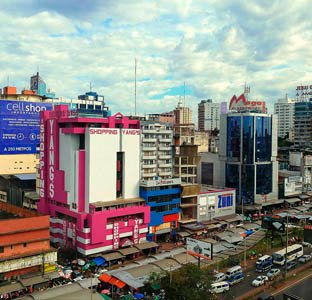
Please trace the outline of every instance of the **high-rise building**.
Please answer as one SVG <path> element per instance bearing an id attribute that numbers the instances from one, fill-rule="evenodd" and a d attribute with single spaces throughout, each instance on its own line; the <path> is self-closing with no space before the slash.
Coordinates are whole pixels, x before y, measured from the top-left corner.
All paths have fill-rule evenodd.
<path id="1" fill-rule="evenodd" d="M 286 95 L 285 98 L 279 99 L 278 98 L 278 102 L 274 104 L 274 112 L 278 117 L 278 137 L 283 138 L 287 137 L 291 140 L 293 139 L 294 129 L 294 108 L 295 100 L 291 99 Z"/>
<path id="2" fill-rule="evenodd" d="M 104 117 L 79 115 L 79 112 L 69 110 L 67 105 L 59 105 L 52 111 L 46 111 L 41 114 L 40 125 L 40 136 L 39 191 L 40 201 L 37 206 L 39 212 L 51 214 L 51 241 L 57 244 L 74 248 L 83 255 L 88 255 L 105 251 L 113 250 L 130 245 L 134 245 L 145 241 L 150 219 L 150 208 L 139 195 L 140 173 L 140 122 L 123 116 L 119 113 L 111 117 Z"/>
<path id="3" fill-rule="evenodd" d="M 39 72 L 38 71 L 35 75 L 31 76 L 30 81 L 30 89 L 36 93 L 38 95 L 48 98 L 55 98 L 55 93 L 51 92 L 49 91 L 51 90 L 47 90 L 47 87 L 45 82 L 39 74 Z"/>
<path id="4" fill-rule="evenodd" d="M 219 130 L 220 126 L 220 116 L 221 110 L 223 103 L 213 103 L 211 99 L 206 99 L 208 100 L 202 100 L 198 105 L 198 130 L 203 131 L 212 131 L 216 129 Z M 223 108 L 223 113 L 227 112 L 226 111 L 225 112 Z"/>
<path id="5" fill-rule="evenodd" d="M 160 123 L 152 121 L 141 121 L 141 141 L 142 145 L 141 158 L 141 177 L 143 180 L 154 179 L 167 179 L 172 177 L 173 173 L 173 131 L 172 124 L 166 123 Z"/>
<path id="6" fill-rule="evenodd" d="M 311 131 L 312 125 L 312 99 L 311 97 L 309 101 L 301 102 L 297 102 L 295 103 L 294 114 L 294 142 L 298 147 L 305 148 L 312 148 L 312 129 Z"/>
<path id="7" fill-rule="evenodd" d="M 175 124 L 179 125 L 190 124 L 192 123 L 192 110 L 188 107 L 182 106 L 182 104 L 180 101 L 174 111 L 175 119 Z"/>
<path id="8" fill-rule="evenodd" d="M 151 206 L 151 217 L 149 225 L 149 232 L 147 238 L 150 240 L 157 240 L 157 236 L 165 234 L 173 235 L 177 226 L 177 222 L 179 218 L 180 207 L 180 178 L 173 178 L 173 163 L 174 159 L 173 154 L 173 125 L 169 123 L 163 123 L 150 120 L 146 121 L 141 121 L 141 179 L 140 196 L 145 199 L 147 205 Z"/>
<path id="9" fill-rule="evenodd" d="M 265 103 L 260 104 L 257 110 L 253 104 L 253 101 L 247 102 L 243 94 L 239 98 L 242 102 L 240 106 L 239 112 L 231 112 L 221 115 L 220 142 L 220 147 L 219 151 L 221 163 L 221 170 L 225 173 L 221 176 L 224 180 L 223 185 L 227 187 L 236 188 L 237 204 L 241 205 L 242 201 L 244 205 L 252 206 L 256 204 L 270 203 L 276 201 L 278 197 L 278 164 L 276 159 L 277 153 L 277 119 L 275 115 L 264 113 L 265 109 Z M 243 108 L 243 102 L 247 106 L 245 111 Z"/>

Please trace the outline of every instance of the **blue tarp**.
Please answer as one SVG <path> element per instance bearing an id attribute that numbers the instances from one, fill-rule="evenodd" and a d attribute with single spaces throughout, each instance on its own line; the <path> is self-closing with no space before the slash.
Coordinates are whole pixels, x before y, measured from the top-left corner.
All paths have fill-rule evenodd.
<path id="1" fill-rule="evenodd" d="M 101 266 L 105 264 L 106 262 L 106 260 L 102 257 L 97 257 L 92 260 L 97 266 Z"/>

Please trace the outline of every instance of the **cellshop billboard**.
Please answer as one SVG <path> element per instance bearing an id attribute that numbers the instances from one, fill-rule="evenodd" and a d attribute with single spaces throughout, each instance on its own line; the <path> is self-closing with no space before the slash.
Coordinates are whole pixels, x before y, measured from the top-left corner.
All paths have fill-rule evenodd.
<path id="1" fill-rule="evenodd" d="M 40 111 L 47 110 L 52 110 L 52 103 L 29 102 L 0 100 L 0 154 L 32 154 L 36 153 L 36 148 L 39 142 Z"/>

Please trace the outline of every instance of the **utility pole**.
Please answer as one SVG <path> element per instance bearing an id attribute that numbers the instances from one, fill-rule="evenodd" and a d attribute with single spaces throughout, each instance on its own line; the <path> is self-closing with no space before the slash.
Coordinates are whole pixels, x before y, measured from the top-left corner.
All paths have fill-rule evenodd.
<path id="1" fill-rule="evenodd" d="M 135 96 L 134 94 L 135 100 L 134 98 L 135 102 L 135 117 L 137 113 L 137 60 L 135 57 L 135 75 L 134 73 L 135 77 Z"/>
<path id="2" fill-rule="evenodd" d="M 286 222 L 286 247 L 285 262 L 285 280 L 287 277 L 287 268 L 288 252 L 288 213 L 287 211 Z"/>

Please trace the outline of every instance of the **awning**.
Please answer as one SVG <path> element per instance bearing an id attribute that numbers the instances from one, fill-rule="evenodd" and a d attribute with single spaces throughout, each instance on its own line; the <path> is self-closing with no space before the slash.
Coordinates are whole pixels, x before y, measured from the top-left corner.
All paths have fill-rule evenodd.
<path id="1" fill-rule="evenodd" d="M 102 257 L 101 258 L 100 256 L 95 258 L 91 261 L 94 262 L 97 266 L 101 266 L 105 264 L 106 260 Z"/>
<path id="2" fill-rule="evenodd" d="M 27 174 L 21 174 L 13 175 L 16 177 L 21 180 L 35 180 L 37 175 L 35 174 L 37 173 L 29 173 Z"/>
<path id="3" fill-rule="evenodd" d="M 105 300 L 112 300 L 112 298 L 105 294 L 100 294 L 101 297 Z"/>
<path id="4" fill-rule="evenodd" d="M 113 253 L 103 254 L 102 256 L 106 261 L 110 261 L 124 258 L 124 256 L 118 252 L 111 252 Z"/>
<path id="5" fill-rule="evenodd" d="M 103 282 L 108 283 L 109 281 L 112 277 L 112 276 L 106 273 L 104 273 L 98 277 L 99 280 Z"/>
<path id="6" fill-rule="evenodd" d="M 41 276 L 36 276 L 34 277 L 26 278 L 18 280 L 22 283 L 22 285 L 26 287 L 29 286 L 38 284 L 42 283 L 47 282 L 51 279 L 48 278 L 45 278 Z"/>
<path id="7" fill-rule="evenodd" d="M 158 247 L 160 246 L 157 243 L 153 242 L 146 242 L 139 244 L 135 245 L 135 247 L 139 250 L 144 250 L 153 248 Z"/>
<path id="8" fill-rule="evenodd" d="M 50 279 L 50 280 L 55 279 L 60 277 L 60 274 L 57 272 L 50 272 L 52 273 L 48 273 L 44 276 L 46 277 Z"/>
<path id="9" fill-rule="evenodd" d="M 183 231 L 181 231 L 177 233 L 180 237 L 187 237 L 191 235 L 190 233 Z"/>
<path id="10" fill-rule="evenodd" d="M 40 199 L 39 194 L 35 191 L 28 191 L 30 192 L 25 192 L 24 195 L 24 197 L 26 197 L 33 200 L 38 200 Z"/>
<path id="11" fill-rule="evenodd" d="M 127 284 L 122 281 L 116 278 L 112 277 L 109 281 L 108 283 L 112 285 L 114 285 L 119 288 L 122 288 L 126 286 L 126 285 Z"/>
<path id="12" fill-rule="evenodd" d="M 284 199 L 274 199 L 276 200 L 269 201 L 262 203 L 261 204 L 262 207 L 273 205 L 280 204 L 284 203 Z"/>
<path id="13" fill-rule="evenodd" d="M 181 254 L 177 254 L 172 257 L 174 259 L 180 264 L 183 265 L 183 264 L 194 263 L 198 260 L 193 256 L 186 253 L 179 253 Z"/>
<path id="14" fill-rule="evenodd" d="M 296 203 L 301 201 L 301 199 L 297 198 L 291 198 L 289 199 L 285 199 L 285 203 L 286 202 L 290 204 Z"/>
<path id="15" fill-rule="evenodd" d="M 158 266 L 151 264 L 146 264 L 148 265 L 144 265 L 128 269 L 125 271 L 129 273 L 135 278 L 147 277 L 152 273 L 159 273 L 162 271 Z"/>
<path id="16" fill-rule="evenodd" d="M 299 198 L 304 200 L 305 199 L 309 199 L 310 197 L 310 196 L 302 194 L 302 195 L 297 196 L 299 197 Z"/>
<path id="17" fill-rule="evenodd" d="M 154 262 L 153 263 L 165 271 L 172 271 L 180 267 L 181 266 L 178 262 L 173 259 L 169 258 L 166 259 L 158 260 Z"/>
<path id="18" fill-rule="evenodd" d="M 9 293 L 13 292 L 18 291 L 24 288 L 22 284 L 20 283 L 15 283 L 13 284 L 9 284 L 2 286 L 0 286 L 0 294 Z"/>
<path id="19" fill-rule="evenodd" d="M 100 282 L 98 278 L 85 278 L 85 279 L 77 281 L 77 282 L 81 287 L 86 288 L 90 288 L 92 286 L 97 286 Z"/>
<path id="20" fill-rule="evenodd" d="M 134 254 L 139 252 L 140 251 L 136 248 L 134 247 L 130 247 L 128 248 L 120 249 L 119 252 L 123 255 L 125 256 L 128 255 Z"/>

